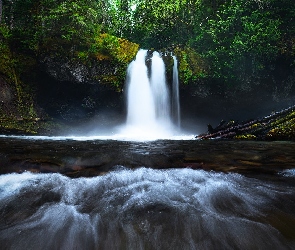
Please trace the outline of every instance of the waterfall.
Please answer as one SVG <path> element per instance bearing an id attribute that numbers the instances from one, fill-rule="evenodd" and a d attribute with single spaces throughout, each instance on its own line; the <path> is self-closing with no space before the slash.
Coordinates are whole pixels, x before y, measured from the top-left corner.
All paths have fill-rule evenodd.
<path id="1" fill-rule="evenodd" d="M 178 128 L 180 128 L 180 112 L 179 93 L 179 87 L 178 70 L 177 59 L 174 55 L 173 57 L 172 55 L 174 63 L 173 68 L 173 76 L 172 93 L 173 93 L 172 100 L 172 113 L 173 119 Z"/>
<path id="2" fill-rule="evenodd" d="M 128 81 L 127 92 L 127 124 L 139 127 L 144 127 L 152 125 L 155 123 L 156 116 L 155 115 L 155 106 L 153 98 L 153 95 L 148 77 L 147 68 L 145 62 L 147 51 L 145 50 L 140 50 L 137 55 L 135 61 L 131 62 L 127 70 L 127 77 Z"/>
<path id="3" fill-rule="evenodd" d="M 172 91 L 173 101 L 171 101 L 171 94 L 168 87 L 166 79 L 166 71 L 164 62 L 161 56 L 158 52 L 153 52 L 151 60 L 150 70 L 150 74 L 148 74 L 148 68 L 146 64 L 147 50 L 139 50 L 135 60 L 131 62 L 127 70 L 126 92 L 127 104 L 127 118 L 125 126 L 121 132 L 123 134 L 129 137 L 143 136 L 157 138 L 166 138 L 175 134 L 175 126 L 172 121 L 172 113 L 176 113 L 174 120 L 177 121 L 175 123 L 179 129 L 179 107 L 178 80 L 173 80 L 173 86 Z M 174 74 L 173 79 L 178 79 L 177 64 L 173 70 Z M 176 111 L 170 110 L 176 108 Z"/>
<path id="4" fill-rule="evenodd" d="M 155 109 L 157 120 L 162 121 L 167 123 L 171 123 L 170 107 L 170 103 L 169 92 L 166 80 L 165 73 L 165 66 L 163 61 L 158 52 L 154 52 L 153 54 L 151 68 L 151 87 L 154 99 L 155 107 Z"/>

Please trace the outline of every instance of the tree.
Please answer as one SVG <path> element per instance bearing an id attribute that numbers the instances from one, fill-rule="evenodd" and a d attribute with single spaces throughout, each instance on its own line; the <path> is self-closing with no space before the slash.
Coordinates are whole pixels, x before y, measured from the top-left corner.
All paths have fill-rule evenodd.
<path id="1" fill-rule="evenodd" d="M 2 21 L 2 0 L 0 0 L 0 24 Z"/>
<path id="2" fill-rule="evenodd" d="M 195 24 L 195 19 L 199 12 L 200 1 L 182 0 L 171 1 L 169 0 L 162 1 L 152 0 L 142 0 L 137 6 L 135 10 L 134 17 L 133 39 L 146 46 L 150 45 L 150 47 L 159 48 L 169 47 L 174 44 L 186 44 L 187 42 L 193 34 L 193 28 Z"/>
<path id="3" fill-rule="evenodd" d="M 196 65 L 195 60 L 189 60 L 186 52 L 207 63 L 211 76 L 229 81 L 241 77 L 259 75 L 271 61 L 276 60 L 279 55 L 287 55 L 291 58 L 295 53 L 295 29 L 293 24 L 295 17 L 295 0 L 230 0 L 216 0 L 212 1 L 200 0 L 101 0 L 3 0 L 2 22 L 10 27 L 11 41 L 11 47 L 23 53 L 37 53 L 41 51 L 45 53 L 53 50 L 58 54 L 62 52 L 83 55 L 85 51 L 97 51 L 99 46 L 104 47 L 106 43 L 108 48 L 118 47 L 116 36 L 137 43 L 142 47 L 158 49 L 175 48 L 182 50 L 181 54 L 189 66 Z M 98 46 L 96 41 L 104 41 Z"/>
<path id="4" fill-rule="evenodd" d="M 231 82 L 235 79 L 238 80 L 246 76 L 252 76 L 258 74 L 264 69 L 266 64 L 277 56 L 278 50 L 278 45 L 281 35 L 280 27 L 281 21 L 274 13 L 272 6 L 267 5 L 262 7 L 255 1 L 250 1 L 246 0 L 240 1 L 234 0 L 229 3 L 221 4 L 202 21 L 200 25 L 196 27 L 195 34 L 198 34 L 195 39 L 193 46 L 200 53 L 209 60 L 212 70 L 211 74 L 215 77 L 224 78 Z"/>

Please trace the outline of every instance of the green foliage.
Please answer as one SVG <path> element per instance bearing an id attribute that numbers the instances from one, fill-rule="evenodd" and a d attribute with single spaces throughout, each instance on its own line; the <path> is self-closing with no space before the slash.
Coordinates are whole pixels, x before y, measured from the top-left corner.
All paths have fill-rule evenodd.
<path id="1" fill-rule="evenodd" d="M 118 88 L 124 84 L 125 71 L 128 63 L 132 60 L 138 49 L 138 45 L 130 42 L 125 39 L 112 36 L 104 31 L 111 30 L 111 26 L 105 27 L 112 21 L 112 6 L 110 1 L 106 0 L 97 1 L 95 0 L 84 0 L 80 1 L 74 0 L 16 0 L 12 2 L 7 0 L 4 11 L 5 20 L 11 37 L 7 48 L 12 50 L 18 62 L 16 75 L 20 76 L 22 72 L 30 70 L 20 62 L 30 62 L 36 60 L 40 57 L 50 57 L 56 60 L 65 60 L 75 63 L 80 63 L 90 66 L 96 63 L 103 64 L 107 61 L 107 65 L 111 65 L 116 68 L 116 75 L 98 76 L 92 76 Z M 11 67 L 6 71 L 12 72 Z M 123 72 L 124 67 L 124 78 Z"/>
<path id="2" fill-rule="evenodd" d="M 207 77 L 219 79 L 230 84 L 251 80 L 269 74 L 269 69 L 279 57 L 284 57 L 294 64 L 295 46 L 295 29 L 293 23 L 295 16 L 295 0 L 269 0 L 265 1 L 251 0 L 234 0 L 230 1 L 222 0 L 209 1 L 201 0 L 166 0 L 162 1 L 154 0 L 57 0 L 3 0 L 3 20 L 7 26 L 0 26 L 2 36 L 9 39 L 9 47 L 15 52 L 33 58 L 43 55 L 58 57 L 89 63 L 89 59 L 97 58 L 98 62 L 105 60 L 119 65 L 120 69 L 132 60 L 138 48 L 137 44 L 146 48 L 160 49 L 185 48 L 177 51 L 180 61 L 180 77 L 183 83 L 195 82 L 199 78 Z M 120 76 L 118 81 L 123 80 Z"/>
<path id="3" fill-rule="evenodd" d="M 91 54 L 99 61 L 109 61 L 116 64 L 116 73 L 111 75 L 102 75 L 97 77 L 105 83 L 113 85 L 120 92 L 123 86 L 126 73 L 126 68 L 128 64 L 135 56 L 139 48 L 139 44 L 132 43 L 125 39 L 119 38 L 106 33 L 102 34 L 98 34 L 95 38 L 95 43 L 93 43 L 90 50 Z"/>
<path id="4" fill-rule="evenodd" d="M 244 75 L 256 75 L 264 68 L 266 63 L 274 59 L 277 55 L 279 50 L 277 46 L 281 36 L 281 32 L 279 27 L 281 22 L 271 11 L 266 5 L 262 8 L 254 1 L 248 1 L 244 0 L 240 1 L 236 0 L 219 5 L 214 13 L 200 24 L 199 35 L 195 38 L 194 46 L 204 57 L 208 59 L 213 70 L 212 75 L 218 78 L 222 77 L 228 81 L 239 80 L 243 80 Z"/>
<path id="5" fill-rule="evenodd" d="M 35 51 L 42 45 L 42 50 L 47 47 L 54 48 L 56 52 L 62 50 L 76 50 L 79 58 L 84 59 L 88 56 L 83 52 L 92 44 L 93 36 L 105 33 L 130 40 L 138 43 L 143 47 L 158 49 L 178 45 L 182 47 L 189 47 L 206 59 L 210 66 L 212 76 L 234 80 L 236 76 L 248 74 L 252 72 L 259 72 L 264 69 L 266 63 L 276 57 L 279 51 L 294 55 L 294 27 L 290 24 L 294 15 L 294 1 L 286 0 L 280 1 L 276 0 L 260 1 L 251 0 L 231 1 L 177 0 L 172 2 L 168 0 L 163 1 L 151 0 L 118 0 L 108 1 L 82 0 L 84 1 L 68 0 L 40 0 L 36 1 L 28 0 L 21 1 L 17 0 L 13 2 L 6 0 L 4 11 L 6 23 L 12 27 L 12 32 L 19 48 L 25 48 Z M 109 44 L 102 45 L 117 47 L 115 38 L 113 41 L 104 41 Z M 240 73 L 244 69 L 249 71 Z M 25 29 L 28 25 L 31 29 Z"/>
<path id="6" fill-rule="evenodd" d="M 13 69 L 15 65 L 15 62 L 12 57 L 8 42 L 8 40 L 11 35 L 9 29 L 4 25 L 0 25 L 0 55 L 1 53 L 0 60 L 0 73 L 8 80 L 13 80 L 12 68 Z"/>
<path id="7" fill-rule="evenodd" d="M 139 2 L 135 11 L 134 12 L 132 29 L 128 37 L 130 40 L 134 40 L 138 43 L 145 47 L 151 47 L 156 49 L 168 47 L 172 45 L 182 44 L 183 45 L 188 42 L 193 34 L 193 28 L 195 24 L 195 17 L 198 12 L 200 1 L 178 0 L 172 2 L 168 0 L 163 1 L 151 0 L 144 0 Z"/>
<path id="8" fill-rule="evenodd" d="M 10 39 L 11 34 L 10 30 L 7 26 L 7 25 L 4 24 L 0 24 L 0 34 L 1 44 L 5 42 L 4 41 L 8 39 L 9 37 Z"/>
<path id="9" fill-rule="evenodd" d="M 98 60 L 111 59 L 116 61 L 120 63 L 128 64 L 135 56 L 139 48 L 139 44 L 132 43 L 125 39 L 119 38 L 116 37 L 106 33 L 102 34 L 100 34 L 96 37 L 95 38 L 95 42 L 92 46 L 91 51 L 94 53 Z"/>
<path id="10" fill-rule="evenodd" d="M 34 119 L 38 116 L 34 107 L 32 95 L 32 90 L 29 85 L 23 83 L 21 79 L 22 74 L 27 73 L 34 62 L 31 62 L 31 58 L 23 54 L 17 54 L 11 49 L 10 45 L 13 35 L 9 28 L 5 25 L 3 23 L 0 27 L 0 55 L 1 53 L 0 62 L 0 81 L 4 82 L 4 86 L 7 85 L 3 91 L 7 92 L 10 97 L 9 100 L 1 100 L 4 108 L 0 110 L 0 119 L 1 123 L 0 128 L 9 129 L 24 129 L 24 123 L 19 123 L 19 119 Z M 29 127 L 24 130 L 29 132 Z"/>
<path id="11" fill-rule="evenodd" d="M 64 1 L 59 4 L 54 8 L 49 9 L 48 11 L 43 13 L 40 18 L 44 26 L 43 30 L 45 37 L 55 37 L 64 39 L 67 41 L 73 41 L 77 43 L 79 41 L 83 42 L 91 37 L 92 33 L 96 28 L 96 24 L 98 20 L 98 16 L 96 10 L 97 7 L 95 1 L 89 1 L 86 0 L 82 1 Z"/>
<path id="12" fill-rule="evenodd" d="M 197 80 L 197 78 L 202 78 L 206 76 L 207 72 L 204 60 L 202 59 L 200 55 L 196 53 L 193 49 L 189 47 L 185 47 L 184 49 L 179 48 L 181 47 L 177 47 L 174 49 L 174 53 L 177 57 L 179 61 L 179 73 L 180 79 L 183 83 L 187 84 L 193 82 Z"/>
<path id="13" fill-rule="evenodd" d="M 289 56 L 294 56 L 294 28 L 291 24 L 295 17 L 295 2 L 291 0 L 283 0 L 283 2 L 276 0 L 259 1 L 255 0 L 235 0 L 231 1 L 219 0 L 214 1 L 196 0 L 159 1 L 155 0 L 118 0 L 114 2 L 112 12 L 108 13 L 114 18 L 110 25 L 110 33 L 122 36 L 137 43 L 142 47 L 157 49 L 161 49 L 173 47 L 188 47 L 201 57 L 201 61 L 205 61 L 208 66 L 207 76 L 211 78 L 217 78 L 230 84 L 236 84 L 242 81 L 249 81 L 268 73 L 269 66 L 283 53 Z M 191 70 L 194 66 L 183 59 L 182 67 L 187 67 L 180 75 L 185 82 L 190 82 L 205 75 Z M 186 57 L 181 54 L 181 58 Z"/>

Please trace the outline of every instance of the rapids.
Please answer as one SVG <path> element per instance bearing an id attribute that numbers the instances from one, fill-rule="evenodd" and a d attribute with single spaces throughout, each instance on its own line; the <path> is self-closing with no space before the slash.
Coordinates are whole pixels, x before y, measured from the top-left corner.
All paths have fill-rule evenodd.
<path id="1" fill-rule="evenodd" d="M 73 179 L 57 174 L 34 174 L 27 172 L 20 174 L 13 173 L 0 176 L 0 241 L 1 249 L 112 249 L 295 249 L 295 192 L 294 188 L 295 180 L 294 170 L 277 174 L 276 178 L 270 179 L 249 178 L 235 173 L 229 174 L 199 170 L 185 169 L 155 170 L 144 168 L 132 170 L 121 167 L 114 171 L 110 172 L 103 176 Z"/>

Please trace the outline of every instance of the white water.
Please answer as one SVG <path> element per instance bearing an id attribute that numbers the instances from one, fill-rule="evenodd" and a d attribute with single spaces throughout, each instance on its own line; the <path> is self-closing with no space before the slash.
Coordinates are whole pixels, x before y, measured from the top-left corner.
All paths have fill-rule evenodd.
<path id="1" fill-rule="evenodd" d="M 131 62 L 127 70 L 127 78 L 129 82 L 127 88 L 127 122 L 126 120 L 127 125 L 142 128 L 147 128 L 155 125 L 156 121 L 155 103 L 154 102 L 153 95 L 148 76 L 147 68 L 145 64 L 145 60 L 147 51 L 143 50 L 140 50 L 137 55 L 135 61 Z"/>
<path id="2" fill-rule="evenodd" d="M 127 71 L 127 117 L 126 124 L 122 127 L 118 137 L 132 138 L 159 139 L 182 138 L 182 135 L 180 131 L 180 114 L 179 103 L 178 80 L 177 66 L 176 58 L 174 59 L 175 63 L 174 69 L 173 100 L 173 108 L 171 106 L 171 94 L 167 85 L 165 65 L 162 58 L 158 52 L 154 52 L 151 61 L 151 70 L 150 79 L 148 76 L 148 69 L 145 62 L 147 54 L 147 50 L 139 50 L 135 61 L 131 62 Z M 176 114 L 176 126 L 173 124 L 172 117 L 172 112 Z M 174 108 L 175 107 L 176 111 L 170 110 Z"/>
<path id="3" fill-rule="evenodd" d="M 118 138 L 126 138 L 138 140 L 144 139 L 148 140 L 161 139 L 171 136 L 171 128 L 166 125 L 163 116 L 159 116 L 159 112 L 160 108 L 156 105 L 163 101 L 156 97 L 157 91 L 156 86 L 153 87 L 148 76 L 148 69 L 145 62 L 147 54 L 147 50 L 139 50 L 135 61 L 131 62 L 127 71 L 127 96 L 126 94 L 127 102 L 127 117 L 126 124 L 122 126 L 120 132 L 115 136 Z M 162 78 L 163 72 L 158 74 Z M 152 78 L 156 79 L 155 73 Z M 158 96 L 164 93 L 159 92 Z M 167 93 L 163 94 L 167 96 Z"/>
<path id="4" fill-rule="evenodd" d="M 178 62 L 176 56 L 172 56 L 173 58 L 174 63 L 173 68 L 173 76 L 172 95 L 172 115 L 176 125 L 177 125 L 178 128 L 180 128 L 180 111 L 179 92 L 179 87 L 178 68 Z"/>
<path id="5" fill-rule="evenodd" d="M 171 114 L 170 109 L 171 111 L 170 102 L 170 95 L 167 84 L 165 74 L 165 66 L 163 61 L 158 52 L 154 52 L 152 57 L 151 74 L 150 84 L 153 95 L 155 107 L 156 115 L 156 122 L 160 124 L 160 126 L 167 126 L 171 126 Z M 169 127 L 167 128 L 170 129 Z"/>
<path id="6" fill-rule="evenodd" d="M 200 171 L 188 169 L 156 170 L 142 168 L 135 170 L 119 170 L 100 177 L 71 179 L 59 174 L 35 174 L 29 173 L 0 175 L 0 244 L 2 249 L 121 249 L 261 249 L 294 249 L 294 241 L 283 236 L 283 232 L 294 231 L 294 190 L 291 185 L 281 181 L 274 183 L 246 177 L 238 174 L 229 174 Z M 282 233 L 275 227 L 282 220 Z"/>
<path id="7" fill-rule="evenodd" d="M 116 133 L 108 135 L 100 135 L 78 136 L 74 135 L 64 136 L 33 136 L 11 135 L 0 135 L 0 138 L 15 138 L 27 140 L 57 140 L 55 141 L 63 140 L 86 141 L 99 140 L 103 140 L 126 141 L 150 141 L 159 139 L 172 140 L 194 140 L 196 135 L 190 134 L 191 135 L 186 134 L 174 135 L 164 137 L 163 134 L 157 133 L 152 134 L 147 134 L 143 135 L 139 133 L 142 131 L 136 129 L 132 130 L 132 127 L 129 128 L 130 130 L 128 135 L 128 131 L 125 126 L 123 130 L 121 127 L 120 133 Z M 121 131 L 127 132 L 126 134 L 122 134 Z"/>

